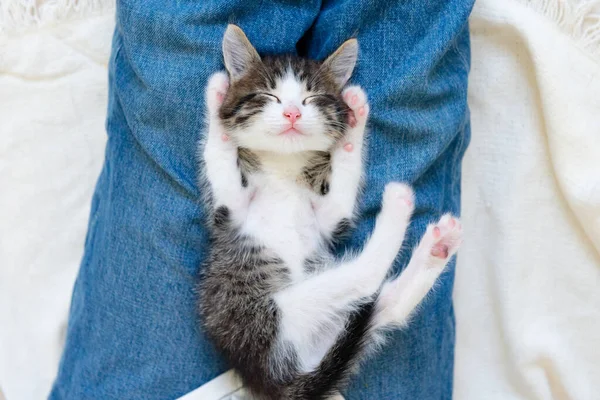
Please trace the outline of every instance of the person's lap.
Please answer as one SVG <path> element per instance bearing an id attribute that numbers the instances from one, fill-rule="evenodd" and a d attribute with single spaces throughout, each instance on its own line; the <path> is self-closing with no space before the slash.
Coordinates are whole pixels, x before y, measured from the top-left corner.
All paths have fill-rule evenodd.
<path id="1" fill-rule="evenodd" d="M 301 4 L 245 1 L 182 3 L 173 7 L 154 1 L 119 3 L 111 63 L 106 159 L 94 196 L 84 256 L 74 290 L 65 351 L 50 398 L 136 398 L 153 399 L 176 398 L 214 378 L 228 368 L 199 328 L 195 289 L 207 243 L 197 182 L 197 146 L 204 124 L 203 88 L 210 74 L 222 68 L 220 42 L 227 22 L 238 22 L 261 53 L 296 52 L 321 60 L 350 36 L 358 37 L 360 48 L 359 61 L 352 82 L 364 87 L 372 103 L 365 189 L 358 228 L 346 245 L 358 248 L 371 229 L 385 183 L 394 180 L 412 183 L 417 195 L 416 211 L 405 247 L 413 247 L 427 224 L 448 211 L 459 213 L 461 158 L 470 137 L 466 96 L 469 55 L 467 20 L 472 0 L 458 0 L 429 5 L 417 0 L 389 6 L 368 1 L 297 2 Z M 344 394 L 347 399 L 388 399 L 399 398 L 442 399 L 451 397 L 454 336 L 454 321 L 451 301 L 453 263 L 435 290 L 415 315 L 409 327 L 391 334 L 386 346 L 366 363 Z M 397 271 L 405 264 L 410 252 L 403 252 L 397 263 Z"/>

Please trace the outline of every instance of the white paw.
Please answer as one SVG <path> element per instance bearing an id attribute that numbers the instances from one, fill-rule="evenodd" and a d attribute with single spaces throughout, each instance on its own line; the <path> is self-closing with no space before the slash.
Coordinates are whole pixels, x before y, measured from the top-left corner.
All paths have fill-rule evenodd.
<path id="1" fill-rule="evenodd" d="M 412 189 L 406 184 L 398 182 L 391 182 L 386 185 L 383 197 L 383 209 L 390 210 L 394 210 L 399 216 L 410 217 L 414 209 L 414 194 Z"/>
<path id="2" fill-rule="evenodd" d="M 217 72 L 210 77 L 208 81 L 206 92 L 206 103 L 209 115 L 213 116 L 217 115 L 220 107 L 223 102 L 225 96 L 229 87 L 229 80 L 228 75 L 224 72 Z"/>
<path id="3" fill-rule="evenodd" d="M 461 224 L 459 220 L 450 214 L 444 214 L 437 224 L 429 226 L 425 235 L 429 235 L 428 241 L 430 258 L 434 265 L 439 264 L 445 265 L 452 256 L 456 253 L 462 242 L 463 233 Z"/>
<path id="4" fill-rule="evenodd" d="M 369 106 L 367 102 L 367 97 L 364 91 L 358 86 L 349 86 L 342 93 L 342 97 L 351 110 L 349 114 L 349 123 L 352 128 L 360 124 L 364 124 L 365 123 L 369 113 Z"/>

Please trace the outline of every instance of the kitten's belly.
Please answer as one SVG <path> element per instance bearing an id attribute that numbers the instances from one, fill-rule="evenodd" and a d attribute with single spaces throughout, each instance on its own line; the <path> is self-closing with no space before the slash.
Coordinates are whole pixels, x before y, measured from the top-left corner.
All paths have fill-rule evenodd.
<path id="1" fill-rule="evenodd" d="M 277 254 L 286 264 L 290 269 L 293 280 L 304 277 L 304 261 L 318 249 L 322 241 L 313 209 L 309 197 L 303 193 L 271 193 L 259 191 L 249 206 L 247 218 L 242 228 L 243 232 L 258 240 L 263 245 Z"/>

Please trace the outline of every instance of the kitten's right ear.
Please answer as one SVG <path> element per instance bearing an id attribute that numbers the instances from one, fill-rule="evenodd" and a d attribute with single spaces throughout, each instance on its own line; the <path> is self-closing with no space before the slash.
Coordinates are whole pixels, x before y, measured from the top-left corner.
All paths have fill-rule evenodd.
<path id="1" fill-rule="evenodd" d="M 260 57 L 242 30 L 237 25 L 229 24 L 224 35 L 222 46 L 225 66 L 230 76 L 231 80 L 236 80 L 240 78 L 251 64 L 255 62 L 260 62 Z"/>
<path id="2" fill-rule="evenodd" d="M 351 76 L 355 66 L 358 55 L 358 43 L 356 39 L 350 39 L 345 42 L 331 55 L 322 64 L 330 69 L 339 88 L 342 88 L 347 82 Z"/>

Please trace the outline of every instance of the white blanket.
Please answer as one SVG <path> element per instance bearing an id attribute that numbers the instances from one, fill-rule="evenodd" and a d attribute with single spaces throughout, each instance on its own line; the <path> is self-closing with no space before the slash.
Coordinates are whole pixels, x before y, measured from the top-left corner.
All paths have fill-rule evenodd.
<path id="1" fill-rule="evenodd" d="M 13 26 L 3 13 L 0 26 L 5 29 L 0 35 L 0 387 L 8 400 L 32 399 L 39 400 L 46 397 L 57 369 L 66 322 L 72 287 L 82 253 L 92 192 L 102 163 L 105 138 L 104 125 L 107 102 L 107 63 L 114 20 L 114 9 L 50 27 L 52 17 L 63 14 L 47 6 L 44 11 L 28 21 L 45 24 L 43 28 L 25 27 L 23 19 L 17 20 L 21 25 Z M 0 0 L 0 6 L 6 13 L 9 3 Z M 78 16 L 77 9 L 71 15 Z"/>
<path id="2" fill-rule="evenodd" d="M 462 213 L 467 234 L 459 256 L 455 290 L 457 334 L 455 393 L 459 400 L 556 399 L 590 400 L 600 398 L 600 34 L 600 15 L 592 11 L 600 2 L 521 2 L 513 0 L 479 0 L 471 17 L 472 41 L 472 69 L 470 78 L 469 101 L 472 112 L 472 142 L 464 161 Z"/>
<path id="3" fill-rule="evenodd" d="M 600 244 L 600 20 L 591 7 L 600 3 L 571 1 L 479 0 L 472 16 L 472 70 L 469 95 L 474 134 L 464 162 L 463 213 L 466 237 L 457 268 L 455 299 L 458 326 L 455 390 L 456 399 L 594 399 L 600 395 Z M 114 10 L 109 0 L 1 1 L 0 6 L 0 269 L 0 386 L 8 400 L 45 398 L 56 371 L 72 287 L 82 252 L 91 195 L 103 158 L 107 68 Z M 206 399 L 209 391 L 225 393 L 237 382 L 229 375 L 190 395 L 188 399 Z"/>

